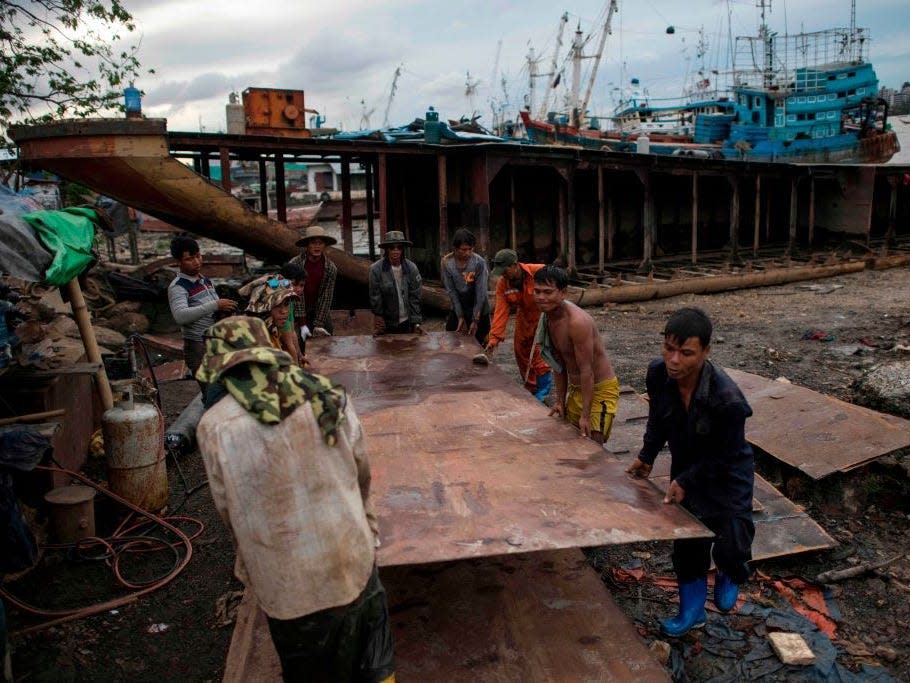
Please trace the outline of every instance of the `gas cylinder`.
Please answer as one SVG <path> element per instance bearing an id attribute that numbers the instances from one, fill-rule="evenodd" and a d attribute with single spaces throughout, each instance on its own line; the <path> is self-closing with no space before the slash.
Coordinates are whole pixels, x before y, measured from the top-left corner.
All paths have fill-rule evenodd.
<path id="1" fill-rule="evenodd" d="M 159 412 L 153 405 L 133 401 L 132 389 L 128 389 L 124 398 L 118 402 L 102 416 L 102 428 L 109 484 L 114 493 L 149 511 L 157 512 L 164 508 L 169 497 L 163 435 L 163 421 Z"/>

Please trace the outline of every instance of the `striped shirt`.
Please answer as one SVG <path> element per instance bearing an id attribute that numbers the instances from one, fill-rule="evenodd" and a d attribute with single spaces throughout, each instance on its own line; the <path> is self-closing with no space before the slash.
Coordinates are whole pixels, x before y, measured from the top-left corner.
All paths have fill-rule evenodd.
<path id="1" fill-rule="evenodd" d="M 168 285 L 168 301 L 173 318 L 180 327 L 184 338 L 199 341 L 203 340 L 205 331 L 214 323 L 213 315 L 218 307 L 218 296 L 210 279 L 203 277 L 193 278 L 181 273 Z"/>

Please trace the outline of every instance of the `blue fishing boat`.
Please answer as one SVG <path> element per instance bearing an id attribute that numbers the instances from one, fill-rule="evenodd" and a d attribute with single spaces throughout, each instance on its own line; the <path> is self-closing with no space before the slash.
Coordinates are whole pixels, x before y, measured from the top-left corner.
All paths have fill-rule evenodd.
<path id="1" fill-rule="evenodd" d="M 779 36 L 765 24 L 765 12 L 771 0 L 760 0 L 761 20 L 758 36 L 739 37 L 736 41 L 731 96 L 671 106 L 652 107 L 646 102 L 636 102 L 614 115 L 612 130 L 570 125 L 570 118 L 552 115 L 547 122 L 535 121 L 524 111 L 521 115 L 531 143 L 575 145 L 612 151 L 695 156 L 794 163 L 885 163 L 901 149 L 897 137 L 888 124 L 888 104 L 878 96 L 878 80 L 866 53 L 869 41 L 868 30 L 854 26 Z"/>

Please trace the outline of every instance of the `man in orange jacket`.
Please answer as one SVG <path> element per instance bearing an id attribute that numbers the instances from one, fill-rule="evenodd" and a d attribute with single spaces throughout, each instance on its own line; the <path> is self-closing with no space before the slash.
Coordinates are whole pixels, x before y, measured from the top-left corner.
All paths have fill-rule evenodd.
<path id="1" fill-rule="evenodd" d="M 496 290 L 496 301 L 491 328 L 486 347 L 486 352 L 492 352 L 505 338 L 505 333 L 510 313 L 515 311 L 514 348 L 515 358 L 526 387 L 539 401 L 544 402 L 552 388 L 553 376 L 550 368 L 541 357 L 539 347 L 535 349 L 534 338 L 540 314 L 533 297 L 533 276 L 544 264 L 520 264 L 516 251 L 502 248 L 493 259 L 492 274 L 500 276 Z"/>

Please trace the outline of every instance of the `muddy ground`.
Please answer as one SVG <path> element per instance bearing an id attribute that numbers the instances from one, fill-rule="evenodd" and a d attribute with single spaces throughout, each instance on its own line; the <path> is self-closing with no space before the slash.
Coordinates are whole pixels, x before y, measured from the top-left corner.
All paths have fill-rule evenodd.
<path id="1" fill-rule="evenodd" d="M 854 398 L 853 382 L 876 364 L 908 359 L 909 354 L 893 348 L 910 345 L 910 268 L 865 272 L 805 285 L 790 285 L 705 296 L 690 296 L 593 310 L 622 383 L 643 393 L 646 362 L 659 352 L 660 332 L 667 313 L 683 305 L 699 305 L 716 321 L 713 357 L 717 363 L 772 378 L 785 377 L 795 383 L 849 401 Z M 170 585 L 117 610 L 13 638 L 13 662 L 17 680 L 40 681 L 212 681 L 221 679 L 232 626 L 219 624 L 216 601 L 240 587 L 233 577 L 231 543 L 213 508 L 207 488 L 203 488 L 188 498 L 180 511 L 204 523 L 190 566 Z M 908 551 L 910 496 L 903 453 L 851 472 L 816 482 L 759 454 L 758 471 L 799 504 L 841 544 L 827 553 L 756 563 L 764 576 L 813 578 L 822 571 L 882 560 Z M 879 666 L 897 679 L 910 680 L 910 561 L 904 557 L 882 570 L 836 584 L 832 592 L 839 613 L 836 657 L 843 670 L 871 678 Z M 590 550 L 590 561 L 600 570 L 617 600 L 649 643 L 656 638 L 657 620 L 674 610 L 673 595 L 647 583 L 616 583 L 613 568 L 640 564 L 646 575 L 671 575 L 668 543 Z M 72 606 L 113 594 L 111 572 L 99 563 L 78 562 L 49 551 L 41 568 L 11 588 L 39 605 Z M 746 650 L 714 629 L 671 642 L 671 662 L 679 680 L 737 680 L 730 672 Z M 163 386 L 164 412 L 171 422 L 196 391 L 192 382 L 176 382 Z M 753 614 L 711 619 L 749 638 L 761 638 L 767 629 L 762 616 Z M 205 479 L 198 453 L 180 459 L 190 487 Z M 792 671 L 777 668 L 768 660 L 766 669 L 753 668 L 754 680 L 793 680 Z M 175 467 L 170 468 L 172 509 L 184 502 L 184 486 Z M 766 582 L 753 581 L 747 588 L 759 606 L 771 605 Z M 506 343 L 494 359 L 514 378 L 516 370 Z M 14 609 L 9 616 L 12 633 L 36 622 Z M 428 323 L 430 330 L 443 329 L 441 320 Z"/>

